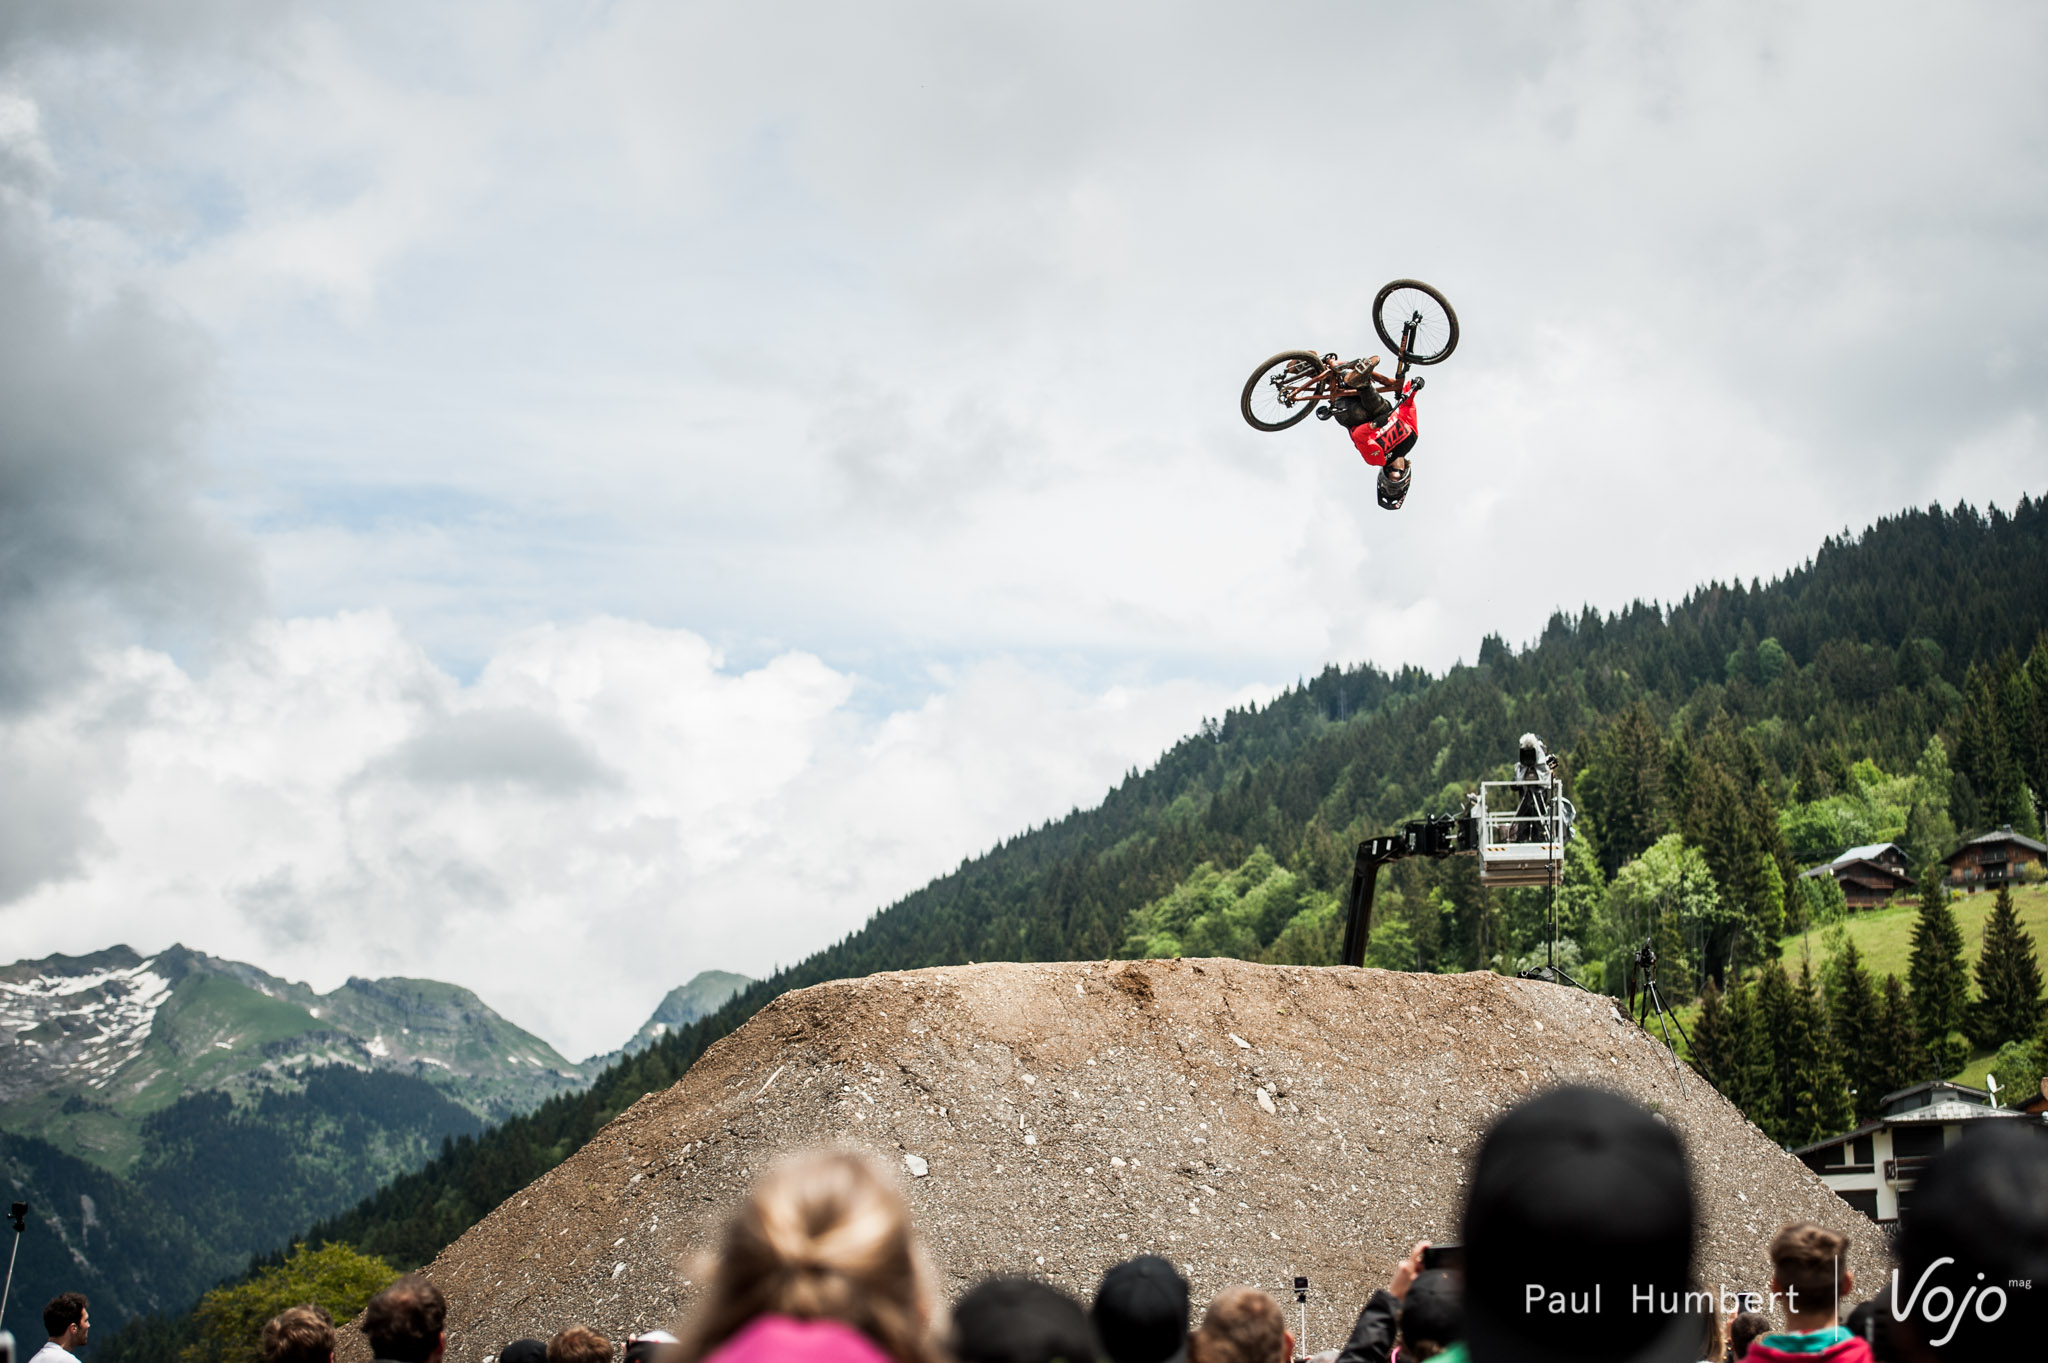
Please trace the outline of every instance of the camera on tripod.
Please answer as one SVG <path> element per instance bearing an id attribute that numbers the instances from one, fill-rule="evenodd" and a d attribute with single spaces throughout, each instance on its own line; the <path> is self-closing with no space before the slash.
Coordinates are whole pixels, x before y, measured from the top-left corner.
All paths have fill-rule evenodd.
<path id="1" fill-rule="evenodd" d="M 1637 967 L 1647 975 L 1653 972 L 1658 958 L 1653 946 L 1653 938 L 1647 935 L 1641 946 L 1634 954 L 1634 961 Z"/>

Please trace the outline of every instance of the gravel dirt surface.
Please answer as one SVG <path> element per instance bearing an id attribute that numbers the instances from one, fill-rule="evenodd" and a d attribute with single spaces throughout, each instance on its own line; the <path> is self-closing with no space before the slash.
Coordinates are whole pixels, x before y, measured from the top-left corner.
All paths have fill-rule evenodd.
<path id="1" fill-rule="evenodd" d="M 569 1160 L 510 1199 L 444 1251 L 426 1271 L 449 1297 L 449 1360 L 480 1363 L 512 1339 L 589 1323 L 616 1342 L 686 1315 L 723 1221 L 756 1173 L 786 1153 L 833 1142 L 868 1149 L 897 1172 L 946 1300 L 992 1272 L 1035 1274 L 1086 1300 L 1106 1267 L 1137 1252 L 1158 1251 L 1183 1267 L 1198 1305 L 1229 1284 L 1255 1283 L 1286 1301 L 1293 1274 L 1311 1279 L 1306 1341 L 1312 1350 L 1337 1345 L 1358 1308 L 1415 1239 L 1453 1240 L 1469 1157 L 1486 1124 L 1525 1095 L 1567 1081 L 1602 1083 L 1653 1107 L 1685 1137 L 1705 1213 L 1700 1259 L 1705 1283 L 1759 1291 L 1768 1277 L 1764 1245 L 1782 1222 L 1806 1217 L 1849 1232 L 1856 1276 L 1873 1288 L 1889 1270 L 1880 1232 L 1767 1137 L 1601 996 L 1482 972 L 1449 976 L 1192 960 L 978 965 L 875 975 L 785 994 L 707 1052 L 678 1084 L 633 1105 Z M 344 1329 L 337 1358 L 354 1363 L 370 1357 L 360 1334 Z"/>

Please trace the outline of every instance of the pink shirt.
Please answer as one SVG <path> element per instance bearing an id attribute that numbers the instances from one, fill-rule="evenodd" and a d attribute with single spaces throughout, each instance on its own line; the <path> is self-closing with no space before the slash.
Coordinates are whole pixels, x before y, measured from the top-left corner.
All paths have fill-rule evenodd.
<path id="1" fill-rule="evenodd" d="M 704 1363 L 895 1363 L 872 1340 L 854 1328 L 834 1320 L 801 1320 L 779 1315 L 765 1315 L 752 1321 L 710 1354 Z"/>

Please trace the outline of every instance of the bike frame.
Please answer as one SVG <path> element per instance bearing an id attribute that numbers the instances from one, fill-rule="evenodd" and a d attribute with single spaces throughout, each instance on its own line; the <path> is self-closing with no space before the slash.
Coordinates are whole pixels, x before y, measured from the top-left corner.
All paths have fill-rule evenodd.
<path id="1" fill-rule="evenodd" d="M 1276 385 L 1284 401 L 1290 406 L 1297 401 L 1309 401 L 1354 396 L 1365 390 L 1359 387 L 1345 387 L 1336 382 L 1337 376 L 1349 365 L 1338 362 L 1334 353 L 1324 357 L 1320 369 L 1296 383 L 1280 383 Z M 1412 352 L 1415 333 L 1422 319 L 1419 311 L 1403 324 L 1399 359 L 1392 383 L 1376 377 L 1373 370 L 1361 371 L 1363 376 L 1395 394 L 1398 399 L 1402 392 L 1410 366 L 1408 355 Z"/>

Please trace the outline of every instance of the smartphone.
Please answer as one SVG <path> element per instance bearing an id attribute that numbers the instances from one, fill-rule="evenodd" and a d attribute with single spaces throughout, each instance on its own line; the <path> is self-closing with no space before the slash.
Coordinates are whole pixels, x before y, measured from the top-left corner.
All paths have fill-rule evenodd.
<path id="1" fill-rule="evenodd" d="M 1424 1271 L 1440 1269 L 1463 1269 L 1465 1261 L 1464 1245 L 1460 1244 L 1433 1244 L 1424 1250 L 1421 1265 Z"/>

